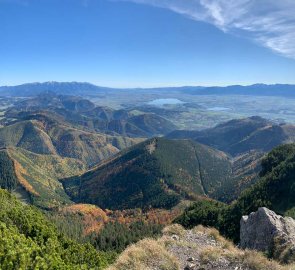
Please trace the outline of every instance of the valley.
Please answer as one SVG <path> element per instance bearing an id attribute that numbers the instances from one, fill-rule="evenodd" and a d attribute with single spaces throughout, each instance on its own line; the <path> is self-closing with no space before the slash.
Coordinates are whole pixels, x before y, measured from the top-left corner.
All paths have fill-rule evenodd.
<path id="1" fill-rule="evenodd" d="M 295 0 L 255 0 L 0 0 L 0 270 L 295 270 Z"/>
<path id="2" fill-rule="evenodd" d="M 176 222 L 189 229 L 200 224 L 218 229 L 222 235 L 238 244 L 239 238 L 239 222 L 242 216 L 265 206 L 280 214 L 294 217 L 293 182 L 293 163 L 295 132 L 292 115 L 281 109 L 293 105 L 293 99 L 269 94 L 262 91 L 263 95 L 247 95 L 240 89 L 239 102 L 233 105 L 235 98 L 230 89 L 228 95 L 215 95 L 214 89 L 201 90 L 188 88 L 163 90 L 131 89 L 120 90 L 99 88 L 74 83 L 64 84 L 53 84 L 26 85 L 24 95 L 18 97 L 12 89 L 1 87 L 0 91 L 12 91 L 12 97 L 2 99 L 2 110 L 0 134 L 0 187 L 11 193 L 1 190 L 3 200 L 15 200 L 13 208 L 37 211 L 40 218 L 48 221 L 54 230 L 73 242 L 83 253 L 83 245 L 89 245 L 90 253 L 98 250 L 102 256 L 93 260 L 101 260 L 102 269 L 129 246 L 145 238 L 161 237 L 163 228 Z M 22 234 L 20 223 L 13 223 L 15 228 L 14 235 Z M 70 258 L 60 263 L 75 265 L 75 260 Z M 129 97 L 130 91 L 143 91 Z M 29 242 L 31 232 L 24 236 Z M 0 219 L 8 226 L 11 221 Z M 6 237 L 13 232 L 5 231 Z M 82 88 L 86 95 L 81 97 Z M 11 215 L 7 211 L 1 215 Z M 268 106 L 273 108 L 270 113 Z"/>
<path id="3" fill-rule="evenodd" d="M 180 129 L 188 129 L 192 130 L 213 127 L 218 124 L 232 119 L 243 118 L 253 116 L 259 116 L 280 123 L 284 122 L 289 123 L 295 123 L 294 96 L 294 85 L 287 85 L 279 84 L 273 85 L 257 84 L 246 86 L 212 87 L 173 87 L 151 88 L 110 88 L 102 87 L 86 83 L 68 83 L 48 82 L 46 83 L 26 84 L 17 86 L 5 87 L 0 87 L 0 95 L 5 96 L 10 95 L 10 103 L 20 99 L 24 99 L 46 93 L 52 93 L 60 95 L 68 95 L 81 96 L 91 101 L 99 107 L 108 107 L 117 110 L 126 110 L 137 115 L 148 112 L 155 113 L 165 118 L 170 121 Z M 168 104 L 156 104 L 150 103 L 156 100 L 166 100 L 179 100 Z M 19 96 L 19 92 L 24 93 Z"/>

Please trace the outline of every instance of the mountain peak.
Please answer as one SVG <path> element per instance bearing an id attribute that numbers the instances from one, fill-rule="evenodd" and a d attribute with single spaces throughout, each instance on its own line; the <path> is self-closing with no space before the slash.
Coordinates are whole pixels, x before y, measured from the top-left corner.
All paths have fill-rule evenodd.
<path id="1" fill-rule="evenodd" d="M 226 155 L 201 144 L 188 140 L 169 140 L 165 138 L 153 138 L 125 150 L 118 156 L 100 164 L 95 168 L 81 176 L 63 180 L 63 184 L 67 192 L 75 201 L 80 202 L 92 203 L 108 209 L 145 208 L 152 207 L 169 208 L 176 205 L 180 199 L 189 198 L 195 198 L 199 195 L 206 195 L 213 192 L 222 183 L 229 179 L 231 172 L 231 164 Z"/>

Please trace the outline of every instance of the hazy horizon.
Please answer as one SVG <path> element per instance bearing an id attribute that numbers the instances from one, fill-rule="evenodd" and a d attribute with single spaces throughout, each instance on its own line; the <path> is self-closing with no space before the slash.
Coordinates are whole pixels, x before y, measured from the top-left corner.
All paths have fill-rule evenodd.
<path id="1" fill-rule="evenodd" d="M 175 88 L 196 87 L 202 87 L 206 88 L 215 87 L 219 87 L 224 88 L 222 87 L 240 86 L 245 87 L 257 85 L 270 85 L 268 86 L 275 85 L 295 85 L 295 82 L 290 84 L 286 83 L 269 83 L 271 84 L 263 83 L 259 83 L 261 82 L 250 84 L 235 84 L 215 85 L 209 85 L 211 84 L 205 85 L 163 85 L 147 87 L 143 87 L 139 86 L 133 87 L 114 86 L 102 85 L 90 82 L 84 81 L 34 81 L 32 82 L 25 82 L 18 84 L 14 84 L 0 85 L 0 87 L 13 87 L 30 84 L 32 85 L 34 84 L 65 83 L 71 83 L 86 84 L 90 84 L 99 87 L 105 88 L 126 89 L 143 89 L 164 88 Z"/>

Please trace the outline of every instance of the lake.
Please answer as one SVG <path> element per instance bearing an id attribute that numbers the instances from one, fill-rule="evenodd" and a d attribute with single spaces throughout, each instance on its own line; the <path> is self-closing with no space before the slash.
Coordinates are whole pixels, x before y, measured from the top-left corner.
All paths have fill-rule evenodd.
<path id="1" fill-rule="evenodd" d="M 230 108 L 226 107 L 210 107 L 212 108 L 207 108 L 208 111 L 223 111 L 232 110 Z"/>
<path id="2" fill-rule="evenodd" d="M 181 104 L 186 103 L 178 99 L 174 98 L 167 98 L 165 99 L 156 99 L 149 102 L 147 104 L 156 106 L 173 105 Z"/>

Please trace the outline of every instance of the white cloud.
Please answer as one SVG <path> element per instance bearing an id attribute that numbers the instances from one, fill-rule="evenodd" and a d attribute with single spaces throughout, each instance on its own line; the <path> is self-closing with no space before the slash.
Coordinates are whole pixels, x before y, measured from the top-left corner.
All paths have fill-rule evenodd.
<path id="1" fill-rule="evenodd" d="M 161 8 L 165 8 L 188 17 L 195 20 L 209 23 L 214 25 L 225 32 L 232 33 L 238 35 L 242 35 L 253 40 L 259 44 L 285 56 L 295 59 L 295 0 L 118 0 L 121 1 L 129 1 L 141 4 L 146 4 Z"/>

